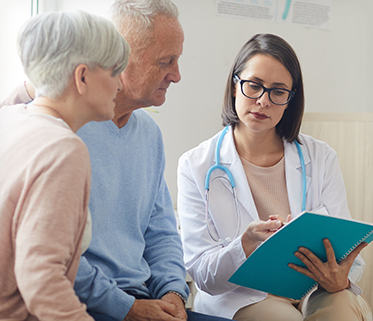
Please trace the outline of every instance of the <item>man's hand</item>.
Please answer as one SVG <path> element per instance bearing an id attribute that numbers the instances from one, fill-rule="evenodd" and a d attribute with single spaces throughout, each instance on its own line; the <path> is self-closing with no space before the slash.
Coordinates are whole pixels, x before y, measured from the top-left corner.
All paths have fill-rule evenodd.
<path id="1" fill-rule="evenodd" d="M 148 299 L 142 300 L 136 300 L 124 320 L 125 321 L 180 321 L 181 318 L 179 316 L 180 312 L 174 304 L 167 302 L 162 298 L 162 300 L 152 300 Z M 184 314 L 186 315 L 186 313 L 183 305 Z M 181 320 L 186 320 L 186 317 Z M 177 299 L 181 301 L 180 297 Z"/>
<path id="2" fill-rule="evenodd" d="M 349 288 L 350 284 L 348 277 L 349 272 L 353 262 L 363 248 L 367 246 L 366 242 L 362 243 L 357 247 L 342 261 L 338 264 L 335 257 L 334 251 L 330 242 L 327 238 L 323 240 L 327 257 L 327 261 L 324 263 L 308 249 L 301 247 L 295 254 L 306 266 L 306 268 L 290 263 L 289 266 L 295 270 L 311 278 L 319 283 L 321 287 L 330 293 L 337 292 Z"/>
<path id="3" fill-rule="evenodd" d="M 180 318 L 178 319 L 187 321 L 187 315 L 185 309 L 184 303 L 182 299 L 177 295 L 173 293 L 168 293 L 162 297 L 161 300 L 169 303 L 174 305 L 176 309 L 177 313 L 177 318 Z"/>

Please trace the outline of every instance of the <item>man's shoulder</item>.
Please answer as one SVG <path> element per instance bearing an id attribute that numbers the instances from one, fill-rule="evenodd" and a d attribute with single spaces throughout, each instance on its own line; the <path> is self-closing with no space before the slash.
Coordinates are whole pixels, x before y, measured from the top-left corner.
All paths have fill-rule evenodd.
<path id="1" fill-rule="evenodd" d="M 135 110 L 132 114 L 130 119 L 131 121 L 131 119 L 148 125 L 153 129 L 159 129 L 159 127 L 155 121 L 149 114 L 147 111 L 142 108 Z"/>
<path id="2" fill-rule="evenodd" d="M 129 124 L 132 130 L 137 133 L 136 136 L 141 137 L 141 136 L 146 137 L 147 141 L 152 141 L 156 140 L 159 141 L 163 141 L 161 130 L 156 122 L 148 113 L 148 112 L 143 109 L 138 109 L 133 112 L 129 120 Z"/>

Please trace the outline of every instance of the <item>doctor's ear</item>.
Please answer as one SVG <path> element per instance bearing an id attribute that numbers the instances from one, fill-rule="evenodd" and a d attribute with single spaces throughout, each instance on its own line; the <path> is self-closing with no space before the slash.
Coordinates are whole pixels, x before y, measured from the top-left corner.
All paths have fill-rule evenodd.
<path id="1" fill-rule="evenodd" d="M 74 75 L 74 79 L 77 90 L 79 94 L 83 94 L 86 92 L 87 88 L 86 77 L 89 71 L 88 66 L 84 65 L 85 64 L 80 64 L 75 68 Z"/>
<path id="2" fill-rule="evenodd" d="M 237 84 L 238 83 L 232 82 L 232 89 L 231 91 L 232 97 L 236 98 Z"/>

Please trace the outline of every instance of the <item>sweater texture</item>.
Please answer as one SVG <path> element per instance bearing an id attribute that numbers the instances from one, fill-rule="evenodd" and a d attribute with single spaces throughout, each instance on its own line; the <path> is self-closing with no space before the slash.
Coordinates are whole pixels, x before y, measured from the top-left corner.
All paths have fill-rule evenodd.
<path id="1" fill-rule="evenodd" d="M 81 253 L 81 243 L 87 217 L 90 187 L 90 164 L 88 151 L 83 142 L 65 123 L 51 116 L 30 113 L 24 104 L 10 107 L 3 107 L 0 111 L 0 276 L 0 320 L 54 320 L 87 321 L 92 319 L 86 312 L 86 308 L 74 293 L 73 284 L 78 267 Z"/>
<path id="2" fill-rule="evenodd" d="M 88 305 L 88 311 L 107 315 L 117 320 L 123 320 L 132 306 L 137 295 L 157 300 L 170 290 L 177 291 L 185 297 L 188 297 L 188 288 L 185 281 L 185 271 L 181 243 L 176 224 L 172 201 L 164 179 L 165 159 L 162 136 L 159 128 L 146 111 L 141 109 L 133 112 L 125 126 L 119 129 L 112 121 L 88 123 L 77 132 L 87 145 L 92 163 L 92 187 L 90 203 L 93 224 L 92 231 L 92 240 L 89 248 L 82 257 L 75 285 L 76 292 L 82 301 Z"/>

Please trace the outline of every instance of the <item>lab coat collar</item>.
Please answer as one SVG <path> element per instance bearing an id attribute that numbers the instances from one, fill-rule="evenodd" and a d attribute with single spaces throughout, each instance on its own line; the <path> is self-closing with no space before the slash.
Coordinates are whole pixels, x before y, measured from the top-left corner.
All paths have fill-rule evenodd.
<path id="1" fill-rule="evenodd" d="M 287 186 L 287 190 L 289 199 L 290 207 L 293 218 L 294 218 L 300 214 L 302 210 L 303 192 L 303 181 L 301 164 L 299 154 L 296 146 L 294 142 L 292 144 L 286 141 L 284 142 L 285 152 L 285 171 Z M 306 169 L 306 193 L 308 193 L 309 188 L 311 181 L 311 176 L 307 172 L 307 165 L 311 163 L 311 160 L 307 151 L 304 145 L 300 145 L 302 150 Z M 302 135 L 300 135 L 300 141 L 302 141 Z M 306 203 L 306 209 L 307 207 L 307 201 Z"/>
<path id="2" fill-rule="evenodd" d="M 220 155 L 220 163 L 228 168 L 231 172 L 234 178 L 236 185 L 237 196 L 238 200 L 255 221 L 259 219 L 259 217 L 252 195 L 241 160 L 237 152 L 234 142 L 232 127 L 230 126 L 225 136 L 221 146 Z M 302 173 L 301 165 L 299 155 L 295 143 L 290 143 L 284 140 L 285 158 L 285 168 L 286 182 L 290 206 L 291 211 L 293 218 L 301 213 L 302 198 L 303 198 L 302 190 L 303 186 Z M 304 145 L 300 145 L 303 153 L 306 169 L 311 160 Z M 308 192 L 311 180 L 311 176 L 306 174 L 306 191 Z M 231 190 L 230 185 L 226 182 L 227 188 Z M 300 135 L 300 140 L 302 140 L 302 135 Z"/>

